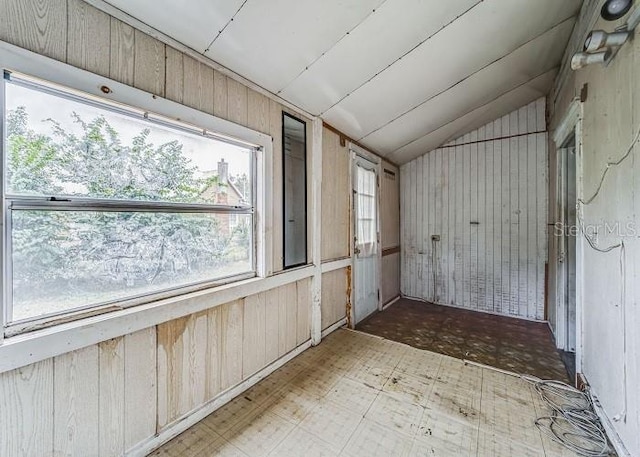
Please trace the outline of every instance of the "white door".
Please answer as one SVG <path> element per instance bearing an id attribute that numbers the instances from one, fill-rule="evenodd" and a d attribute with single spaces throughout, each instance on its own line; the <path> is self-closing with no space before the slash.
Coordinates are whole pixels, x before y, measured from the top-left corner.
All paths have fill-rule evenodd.
<path id="1" fill-rule="evenodd" d="M 354 241 L 354 302 L 354 316 L 356 324 L 373 313 L 378 309 L 379 297 L 378 259 L 379 247 L 378 220 L 378 204 L 377 165 L 361 157 L 356 156 L 354 160 L 353 181 L 354 185 L 353 196 L 355 232 Z"/>

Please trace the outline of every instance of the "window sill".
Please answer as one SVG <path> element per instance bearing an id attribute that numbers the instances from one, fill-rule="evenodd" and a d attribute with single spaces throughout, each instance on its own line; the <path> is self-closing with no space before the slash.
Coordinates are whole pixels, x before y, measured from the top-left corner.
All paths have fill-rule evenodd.
<path id="1" fill-rule="evenodd" d="M 303 279 L 313 276 L 316 268 L 310 265 L 262 278 L 253 278 L 185 294 L 74 321 L 6 338 L 0 342 L 0 373 L 14 369 L 128 334 L 172 320 L 208 309 Z"/>

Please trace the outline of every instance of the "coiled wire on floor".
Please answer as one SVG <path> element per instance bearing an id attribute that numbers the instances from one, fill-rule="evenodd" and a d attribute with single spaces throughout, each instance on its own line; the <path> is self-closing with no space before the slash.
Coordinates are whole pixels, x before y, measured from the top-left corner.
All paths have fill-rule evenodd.
<path id="1" fill-rule="evenodd" d="M 552 411 L 550 415 L 538 418 L 535 422 L 540 431 L 556 442 L 564 446 L 579 455 L 587 457 L 606 457 L 612 454 L 604 428 L 595 412 L 591 398 L 588 394 L 560 381 L 548 380 L 542 380 L 524 375 L 522 378 L 533 384 L 543 401 L 551 407 Z"/>

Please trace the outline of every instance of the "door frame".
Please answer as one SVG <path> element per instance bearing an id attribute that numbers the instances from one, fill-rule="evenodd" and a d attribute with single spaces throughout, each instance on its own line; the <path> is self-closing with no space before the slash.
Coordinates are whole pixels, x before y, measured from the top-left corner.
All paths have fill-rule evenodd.
<path id="1" fill-rule="evenodd" d="M 582 137 L 583 105 L 579 98 L 574 98 L 565 112 L 552 137 L 556 152 L 556 160 L 554 173 L 557 181 L 559 158 L 557 153 L 571 136 L 575 136 L 575 150 L 576 202 L 583 200 L 583 178 Z M 582 369 L 583 337 L 583 306 L 584 284 L 584 238 L 578 230 L 575 243 L 576 255 L 575 273 L 576 287 L 575 293 L 576 305 L 576 316 L 575 329 L 576 345 L 575 350 L 576 372 L 580 373 Z M 565 349 L 567 337 L 566 321 L 559 325 L 559 310 L 564 308 L 559 302 L 558 294 L 556 292 L 555 303 L 549 303 L 556 308 L 556 344 L 559 349 Z M 576 222 L 582 218 L 582 209 L 579 205 L 576 210 Z M 554 219 L 557 214 L 559 202 L 557 198 L 554 204 Z M 555 253 L 555 258 L 549 258 L 549 262 L 556 262 L 560 252 Z M 555 283 L 557 287 L 560 270 L 556 269 Z M 559 183 L 556 182 L 556 196 L 558 196 L 559 188 Z"/>
<path id="2" fill-rule="evenodd" d="M 355 162 L 358 157 L 362 158 L 374 164 L 376 175 L 376 207 L 377 241 L 378 247 L 377 251 L 376 272 L 378 285 L 377 298 L 377 310 L 382 312 L 383 306 L 381 292 L 382 251 L 381 248 L 381 196 L 380 175 L 382 168 L 382 161 L 378 156 L 358 145 L 352 142 L 348 143 L 350 157 L 349 170 L 349 182 L 350 236 L 351 276 L 351 287 L 350 302 L 352 305 L 348 310 L 348 324 L 350 328 L 355 328 L 356 324 L 355 315 L 356 298 L 355 294 L 356 286 L 355 288 L 356 273 L 355 275 L 356 261 L 355 247 L 356 221 L 354 207 L 355 202 L 354 197 L 354 176 Z"/>

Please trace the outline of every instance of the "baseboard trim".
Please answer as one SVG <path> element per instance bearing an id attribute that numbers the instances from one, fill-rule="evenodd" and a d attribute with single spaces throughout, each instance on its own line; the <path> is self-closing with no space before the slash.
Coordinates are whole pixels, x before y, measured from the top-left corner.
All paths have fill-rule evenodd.
<path id="1" fill-rule="evenodd" d="M 335 331 L 342 327 L 346 325 L 348 319 L 344 318 L 339 321 L 323 330 L 321 334 L 323 339 L 324 338 Z"/>
<path id="2" fill-rule="evenodd" d="M 401 299 L 401 296 L 399 294 L 398 296 L 392 299 L 388 302 L 382 306 L 382 311 L 386 310 L 388 308 L 394 304 Z"/>

